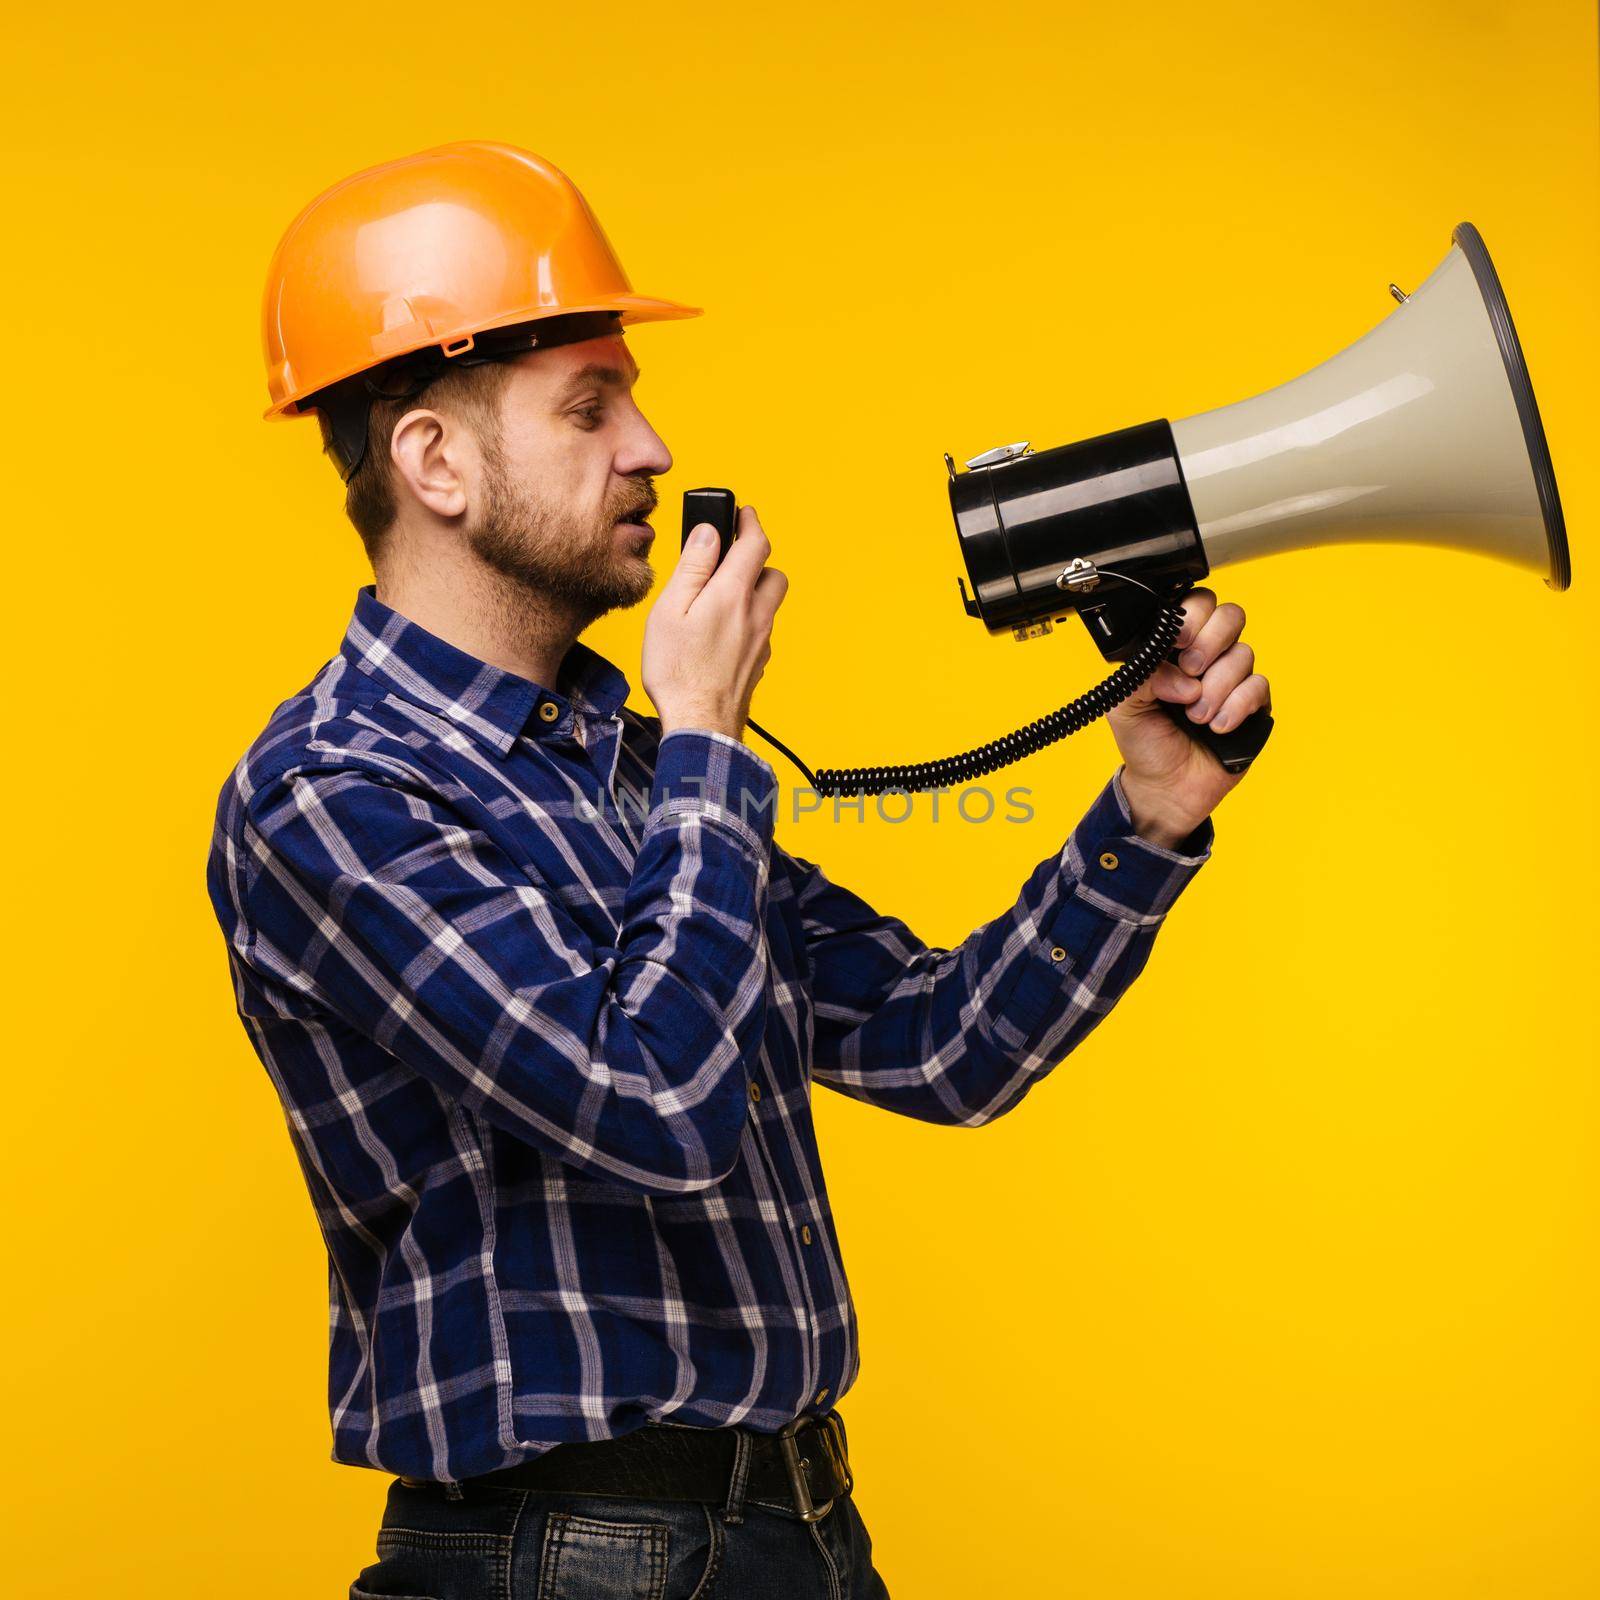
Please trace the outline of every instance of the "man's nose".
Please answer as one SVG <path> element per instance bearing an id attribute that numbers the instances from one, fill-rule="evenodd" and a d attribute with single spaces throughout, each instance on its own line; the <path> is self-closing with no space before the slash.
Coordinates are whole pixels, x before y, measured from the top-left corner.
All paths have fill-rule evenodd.
<path id="1" fill-rule="evenodd" d="M 636 417 L 613 463 L 614 469 L 619 475 L 628 476 L 664 473 L 671 469 L 673 458 L 665 443 L 640 412 Z"/>

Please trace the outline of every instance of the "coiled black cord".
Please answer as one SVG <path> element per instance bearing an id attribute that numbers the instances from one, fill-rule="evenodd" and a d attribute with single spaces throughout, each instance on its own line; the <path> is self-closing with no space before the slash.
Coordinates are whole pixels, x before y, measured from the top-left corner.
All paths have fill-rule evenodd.
<path id="1" fill-rule="evenodd" d="M 822 768 L 813 773 L 793 751 L 752 720 L 747 725 L 788 758 L 822 797 L 857 797 L 893 792 L 923 792 L 965 783 L 1009 765 L 1092 724 L 1131 695 L 1157 671 L 1181 632 L 1186 616 L 1179 605 L 1162 604 L 1148 636 L 1105 680 L 1064 706 L 1011 733 L 956 756 L 931 761 L 890 766 L 834 769 Z"/>

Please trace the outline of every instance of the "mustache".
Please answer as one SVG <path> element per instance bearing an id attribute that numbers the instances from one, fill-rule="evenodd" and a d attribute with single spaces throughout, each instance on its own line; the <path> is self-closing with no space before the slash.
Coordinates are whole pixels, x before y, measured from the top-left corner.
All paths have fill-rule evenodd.
<path id="1" fill-rule="evenodd" d="M 632 501 L 616 516 L 615 521 L 644 521 L 658 508 L 659 497 L 653 483 L 644 485 L 644 496 Z"/>

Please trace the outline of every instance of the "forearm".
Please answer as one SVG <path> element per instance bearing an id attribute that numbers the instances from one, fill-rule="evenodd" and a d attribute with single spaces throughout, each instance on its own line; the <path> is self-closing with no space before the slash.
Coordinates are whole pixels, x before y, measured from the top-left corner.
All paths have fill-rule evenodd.
<path id="1" fill-rule="evenodd" d="M 1125 767 L 1115 776 L 1130 814 L 1133 831 L 1149 845 L 1181 855 L 1197 854 L 1190 841 L 1206 819 L 1195 815 L 1192 809 L 1186 809 L 1167 793 L 1130 775 Z"/>
<path id="2" fill-rule="evenodd" d="M 733 1166 L 748 1116 L 748 1070 L 759 1051 L 766 1018 L 766 916 L 774 790 L 770 769 L 736 742 L 687 729 L 663 739 L 640 847 L 623 904 L 615 954 L 598 951 L 604 986 L 585 1015 L 588 1074 L 604 1092 L 594 1096 L 593 1164 L 637 1185 L 674 1191 L 715 1182 Z"/>
<path id="3" fill-rule="evenodd" d="M 880 974 L 877 991 L 841 1005 L 818 1001 L 819 1028 L 826 1043 L 815 1073 L 820 1080 L 882 1107 L 929 1120 L 976 1126 L 1006 1111 L 1100 1022 L 1142 970 L 1167 910 L 1207 856 L 1211 835 L 1209 822 L 1186 838 L 1183 856 L 1140 837 L 1115 778 L 1098 797 L 1061 852 L 1038 865 L 1009 911 L 971 933 L 954 951 L 932 950 L 876 929 L 870 944 L 879 961 L 899 963 L 896 977 Z"/>

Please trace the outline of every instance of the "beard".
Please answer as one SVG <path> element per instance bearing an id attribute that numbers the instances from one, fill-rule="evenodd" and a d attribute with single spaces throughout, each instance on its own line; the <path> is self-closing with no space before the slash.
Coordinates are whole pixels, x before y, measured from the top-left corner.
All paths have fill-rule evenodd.
<path id="1" fill-rule="evenodd" d="M 655 574 L 646 556 L 617 552 L 615 527 L 619 519 L 642 520 L 654 510 L 659 499 L 649 478 L 614 484 L 599 515 L 586 517 L 541 500 L 531 489 L 513 479 L 498 448 L 485 449 L 485 503 L 481 517 L 467 535 L 469 546 L 478 559 L 541 603 L 553 603 L 581 620 L 583 627 L 610 610 L 634 606 L 649 595 Z"/>

